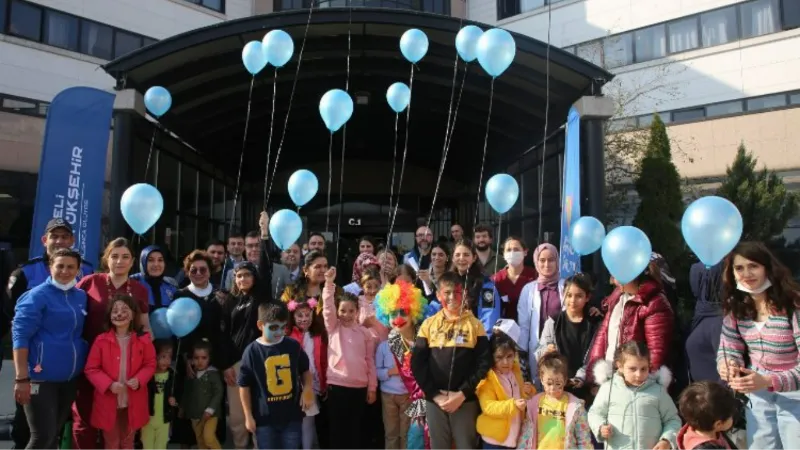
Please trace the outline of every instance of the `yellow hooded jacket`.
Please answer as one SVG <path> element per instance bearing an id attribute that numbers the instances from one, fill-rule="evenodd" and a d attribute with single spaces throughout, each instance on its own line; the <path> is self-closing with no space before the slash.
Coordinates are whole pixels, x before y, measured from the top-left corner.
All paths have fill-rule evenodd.
<path id="1" fill-rule="evenodd" d="M 518 414 L 521 421 L 525 416 L 516 408 L 513 398 L 508 397 L 494 370 L 490 370 L 485 378 L 478 384 L 476 392 L 482 411 L 477 420 L 476 430 L 479 434 L 502 443 L 508 436 L 514 415 Z M 515 359 L 512 369 L 521 392 L 523 388 L 523 381 L 519 361 Z"/>

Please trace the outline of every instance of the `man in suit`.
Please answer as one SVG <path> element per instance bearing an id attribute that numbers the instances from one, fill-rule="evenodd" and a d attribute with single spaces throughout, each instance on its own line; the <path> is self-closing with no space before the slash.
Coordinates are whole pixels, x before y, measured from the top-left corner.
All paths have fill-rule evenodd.
<path id="1" fill-rule="evenodd" d="M 291 273 L 286 266 L 273 262 L 271 287 L 273 290 L 273 298 L 278 299 L 283 292 L 286 286 L 292 283 Z M 262 249 L 261 243 L 262 239 L 259 231 L 250 231 L 245 237 L 245 251 L 247 260 L 257 266 L 260 258 L 260 253 Z M 233 272 L 232 270 L 227 273 L 225 284 L 225 289 L 230 290 L 233 285 Z"/>
<path id="2" fill-rule="evenodd" d="M 298 243 L 293 244 L 286 250 L 281 253 L 281 259 L 282 263 L 290 272 L 291 282 L 294 283 L 299 276 L 302 269 L 300 261 L 301 261 L 301 250 Z"/>

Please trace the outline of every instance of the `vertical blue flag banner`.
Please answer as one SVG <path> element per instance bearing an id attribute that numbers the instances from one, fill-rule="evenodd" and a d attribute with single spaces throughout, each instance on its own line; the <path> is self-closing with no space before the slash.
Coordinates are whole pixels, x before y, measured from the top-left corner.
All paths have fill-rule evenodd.
<path id="1" fill-rule="evenodd" d="M 74 248 L 79 251 L 88 262 L 96 266 L 100 249 L 102 204 L 105 180 L 106 158 L 115 96 L 108 92 L 90 87 L 73 87 L 61 91 L 53 100 L 48 110 L 38 180 L 29 254 L 31 258 L 41 255 L 45 252 L 40 239 L 48 221 L 54 218 L 62 218 L 73 226 L 75 241 Z"/>
<path id="2" fill-rule="evenodd" d="M 560 277 L 566 278 L 580 272 L 581 268 L 580 255 L 574 250 L 570 241 L 569 232 L 571 226 L 580 216 L 580 115 L 573 106 L 568 115 L 566 134 L 563 182 L 560 253 Z"/>

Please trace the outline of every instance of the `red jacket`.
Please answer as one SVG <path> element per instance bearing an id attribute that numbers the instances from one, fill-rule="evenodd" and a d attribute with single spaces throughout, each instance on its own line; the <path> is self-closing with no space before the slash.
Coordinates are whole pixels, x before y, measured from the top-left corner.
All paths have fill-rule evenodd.
<path id="1" fill-rule="evenodd" d="M 117 409 L 117 395 L 110 391 L 111 384 L 119 379 L 120 359 L 121 350 L 113 329 L 98 336 L 91 348 L 85 368 L 85 375 L 95 388 L 90 423 L 95 429 L 112 430 L 116 423 Z M 137 378 L 140 387 L 136 390 L 127 387 L 128 401 L 128 429 L 137 430 L 147 424 L 150 418 L 148 403 L 149 399 L 147 384 L 154 375 L 156 363 L 156 353 L 149 334 L 138 335 L 134 333 L 130 338 L 127 367 L 127 379 Z"/>
<path id="2" fill-rule="evenodd" d="M 312 361 L 315 367 L 319 381 L 321 394 L 322 393 L 326 392 L 327 385 L 326 376 L 328 364 L 327 349 L 327 343 L 322 339 L 322 335 L 313 336 L 314 348 L 314 361 Z M 303 348 L 303 334 L 299 328 L 294 327 L 288 336 L 297 341 Z"/>
<path id="3" fill-rule="evenodd" d="M 651 281 L 646 281 L 640 285 L 637 295 L 625 304 L 620 324 L 621 330 L 618 335 L 620 345 L 632 340 L 644 341 L 649 349 L 651 362 L 650 367 L 651 372 L 657 371 L 667 361 L 674 324 L 674 314 L 667 299 L 658 283 Z M 596 335 L 589 357 L 589 367 L 593 368 L 597 361 L 605 359 L 606 352 L 608 347 L 608 332 L 609 322 L 613 311 L 620 299 L 623 290 L 618 288 L 603 301 L 603 308 L 606 314 Z M 589 370 L 589 376 L 593 370 Z"/>

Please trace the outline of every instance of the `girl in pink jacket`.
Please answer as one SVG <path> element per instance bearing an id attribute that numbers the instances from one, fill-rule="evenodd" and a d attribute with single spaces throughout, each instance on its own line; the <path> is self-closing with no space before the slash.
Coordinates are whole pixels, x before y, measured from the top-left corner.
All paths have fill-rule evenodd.
<path id="1" fill-rule="evenodd" d="M 366 405 L 374 403 L 376 399 L 377 380 L 374 357 L 375 353 L 375 343 L 373 337 L 367 329 L 358 323 L 359 305 L 358 298 L 351 294 L 345 293 L 335 296 L 336 268 L 330 268 L 325 274 L 326 282 L 322 293 L 323 303 L 323 317 L 328 337 L 328 366 L 327 371 L 328 393 L 327 405 L 328 409 L 331 448 L 361 448 L 360 440 L 362 436 L 361 424 L 364 420 Z"/>

